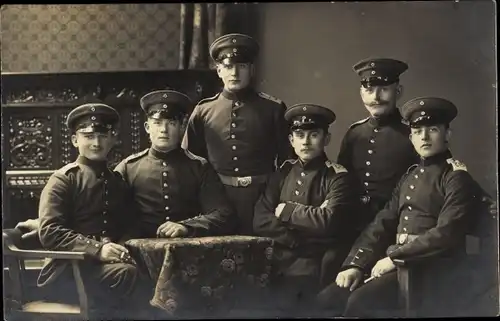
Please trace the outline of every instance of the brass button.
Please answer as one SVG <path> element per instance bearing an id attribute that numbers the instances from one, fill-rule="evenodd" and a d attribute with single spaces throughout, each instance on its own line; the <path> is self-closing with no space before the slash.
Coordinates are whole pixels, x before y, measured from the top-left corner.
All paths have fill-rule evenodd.
<path id="1" fill-rule="evenodd" d="M 405 216 L 404 219 L 407 220 L 408 220 L 408 216 Z"/>
<path id="2" fill-rule="evenodd" d="M 239 171 L 239 168 L 235 168 L 234 171 L 237 172 Z"/>
<path id="3" fill-rule="evenodd" d="M 298 180 L 297 183 L 298 185 L 302 185 L 302 181 L 300 180 Z"/>
<path id="4" fill-rule="evenodd" d="M 370 139 L 370 143 L 373 143 L 371 144 L 375 143 L 375 140 L 374 139 Z"/>
<path id="5" fill-rule="evenodd" d="M 234 144 L 232 147 L 232 150 L 236 150 L 236 146 Z"/>
<path id="6" fill-rule="evenodd" d="M 364 182 L 364 185 L 367 186 L 370 184 L 368 182 Z"/>
<path id="7" fill-rule="evenodd" d="M 306 175 L 303 171 L 301 174 L 302 177 L 305 177 Z"/>
<path id="8" fill-rule="evenodd" d="M 418 179 L 418 175 L 414 175 L 415 179 Z"/>
<path id="9" fill-rule="evenodd" d="M 169 199 L 169 196 L 168 195 L 164 195 L 164 199 Z"/>
<path id="10" fill-rule="evenodd" d="M 167 176 L 167 172 L 163 172 L 162 174 L 165 178 Z"/>
<path id="11" fill-rule="evenodd" d="M 299 195 L 300 193 L 297 189 L 295 192 L 295 195 Z"/>
<path id="12" fill-rule="evenodd" d="M 168 215 L 166 218 L 167 221 L 171 219 L 170 218 Z"/>
<path id="13" fill-rule="evenodd" d="M 230 125 L 234 128 L 237 126 L 235 125 L 237 124 L 233 123 Z"/>
<path id="14" fill-rule="evenodd" d="M 167 206 L 165 208 L 166 211 L 169 211 L 170 208 Z"/>
<path id="15" fill-rule="evenodd" d="M 167 166 L 167 163 L 165 162 L 162 163 L 163 166 Z"/>
<path id="16" fill-rule="evenodd" d="M 373 154 L 373 150 L 368 150 L 369 155 L 370 154 Z"/>
<path id="17" fill-rule="evenodd" d="M 410 196 L 406 196 L 406 199 L 409 200 L 412 198 Z"/>
<path id="18" fill-rule="evenodd" d="M 238 160 L 238 157 L 236 156 L 234 157 L 233 158 L 234 161 Z"/>
<path id="19" fill-rule="evenodd" d="M 233 133 L 231 136 L 231 139 L 235 139 L 235 135 Z"/>
<path id="20" fill-rule="evenodd" d="M 408 210 L 411 211 L 412 211 L 412 207 L 410 206 L 408 206 Z"/>
<path id="21" fill-rule="evenodd" d="M 420 170 L 421 173 L 424 173 L 424 169 L 422 167 Z"/>
<path id="22" fill-rule="evenodd" d="M 416 187 L 414 185 L 410 185 L 410 189 L 414 190 L 413 189 Z"/>
<path id="23" fill-rule="evenodd" d="M 163 184 L 164 187 L 168 187 L 168 184 L 166 183 Z"/>
<path id="24" fill-rule="evenodd" d="M 369 177 L 370 175 L 371 174 L 367 172 L 365 175 L 365 176 Z"/>
<path id="25" fill-rule="evenodd" d="M 371 162 L 370 161 L 366 161 L 366 165 L 369 166 L 371 165 Z"/>

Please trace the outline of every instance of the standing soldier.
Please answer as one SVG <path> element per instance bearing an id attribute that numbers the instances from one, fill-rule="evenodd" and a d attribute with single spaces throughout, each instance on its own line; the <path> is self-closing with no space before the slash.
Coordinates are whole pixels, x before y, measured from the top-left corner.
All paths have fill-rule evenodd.
<path id="1" fill-rule="evenodd" d="M 138 270 L 131 260 L 127 249 L 120 244 L 127 230 L 129 222 L 123 202 L 126 185 L 118 174 L 107 168 L 107 155 L 116 140 L 115 127 L 120 117 L 113 107 L 102 104 L 84 104 L 72 110 L 68 116 L 67 125 L 72 133 L 71 139 L 79 154 L 77 160 L 59 169 L 52 175 L 41 193 L 39 208 L 39 225 L 38 232 L 41 243 L 47 250 L 84 252 L 87 257 L 80 265 L 83 278 L 89 292 L 89 297 L 99 304 L 98 309 L 107 307 L 111 309 L 113 304 L 119 304 L 120 300 L 133 292 L 137 282 Z M 37 281 L 40 287 L 58 280 L 66 288 L 72 277 L 71 270 L 68 262 L 51 259 L 43 268 Z"/>
<path id="2" fill-rule="evenodd" d="M 312 303 L 322 283 L 332 281 L 350 248 L 350 243 L 345 241 L 352 238 L 354 216 L 358 212 L 356 207 L 359 203 L 359 194 L 355 189 L 354 181 L 345 168 L 328 160 L 324 150 L 330 139 L 328 127 L 336 118 L 335 114 L 325 107 L 309 104 L 299 104 L 288 109 L 285 115 L 286 120 L 290 122 L 290 142 L 299 158 L 286 160 L 278 171 L 271 176 L 269 183 L 255 206 L 254 227 L 256 235 L 273 238 L 276 242 L 275 249 L 277 261 L 277 274 L 285 278 L 278 278 L 277 293 L 282 300 L 272 301 L 292 317 L 302 313 L 309 314 L 314 308 L 306 304 Z"/>
<path id="3" fill-rule="evenodd" d="M 391 199 L 362 233 L 356 241 L 343 265 L 343 271 L 338 274 L 336 281 L 320 295 L 320 300 L 328 300 L 333 305 L 341 301 L 348 289 L 353 291 L 349 297 L 344 315 L 362 317 L 389 316 L 394 317 L 400 308 L 398 304 L 398 280 L 394 260 L 403 260 L 409 263 L 418 263 L 418 270 L 421 277 L 419 284 L 423 296 L 431 305 L 427 313 L 442 314 L 451 313 L 451 310 L 445 310 L 447 302 L 453 304 L 447 308 L 456 309 L 457 298 L 464 295 L 454 288 L 461 278 L 457 273 L 466 257 L 467 234 L 473 232 L 481 213 L 477 213 L 480 198 L 482 191 L 468 172 L 464 164 L 453 158 L 448 148 L 451 131 L 448 124 L 457 116 L 457 110 L 454 104 L 442 98 L 423 97 L 411 100 L 402 107 L 402 113 L 405 119 L 409 121 L 411 128 L 410 140 L 421 158 L 419 163 L 412 165 L 398 183 Z M 364 272 L 371 272 L 372 281 L 366 280 L 364 285 L 356 289 L 363 279 Z"/>
<path id="4" fill-rule="evenodd" d="M 236 221 L 236 217 L 226 197 L 224 188 L 213 168 L 203 159 L 194 156 L 180 148 L 180 144 L 191 103 L 188 97 L 180 92 L 168 90 L 159 90 L 147 94 L 141 98 L 140 103 L 147 116 L 145 127 L 151 141 L 151 147 L 128 157 L 115 167 L 115 171 L 121 174 L 130 187 L 131 196 L 137 212 L 137 236 L 147 238 L 160 237 L 201 236 L 211 234 L 224 234 L 233 232 Z"/>
<path id="5" fill-rule="evenodd" d="M 403 92 L 403 87 L 399 82 L 399 77 L 408 67 L 406 63 L 394 59 L 383 58 L 379 59 L 364 59 L 353 66 L 354 71 L 361 77 L 360 95 L 364 105 L 370 116 L 351 125 L 342 141 L 337 161 L 355 175 L 363 191 L 361 199 L 365 206 L 366 217 L 360 226 L 365 226 L 384 205 L 389 199 L 396 184 L 409 166 L 418 162 L 418 157 L 408 138 L 410 131 L 407 124 L 402 118 L 396 104 Z"/>
<path id="6" fill-rule="evenodd" d="M 213 166 L 226 188 L 227 193 L 237 212 L 240 220 L 239 233 L 252 235 L 253 208 L 264 187 L 269 174 L 273 172 L 278 164 L 291 156 L 291 150 L 287 140 L 287 127 L 284 119 L 285 105 L 282 101 L 260 92 L 256 92 L 252 83 L 254 72 L 254 61 L 260 48 L 253 38 L 242 34 L 227 34 L 215 40 L 210 47 L 210 55 L 217 64 L 217 73 L 225 85 L 222 92 L 211 98 L 204 99 L 197 104 L 189 120 L 182 147 L 196 155 L 207 159 Z"/>

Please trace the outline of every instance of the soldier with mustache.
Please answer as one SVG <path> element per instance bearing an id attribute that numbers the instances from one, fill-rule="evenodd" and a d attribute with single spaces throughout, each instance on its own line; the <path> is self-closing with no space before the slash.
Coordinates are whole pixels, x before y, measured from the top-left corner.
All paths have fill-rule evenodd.
<path id="1" fill-rule="evenodd" d="M 370 116 L 351 125 L 342 140 L 337 162 L 356 176 L 362 190 L 361 201 L 365 206 L 364 219 L 359 226 L 361 228 L 371 221 L 376 213 L 381 209 L 390 198 L 392 191 L 400 178 L 412 164 L 418 163 L 419 158 L 408 138 L 410 131 L 407 122 L 403 120 L 396 104 L 404 92 L 399 79 L 400 75 L 408 69 L 408 65 L 402 61 L 386 58 L 369 59 L 354 64 L 353 69 L 361 78 L 360 94 L 362 101 Z"/>

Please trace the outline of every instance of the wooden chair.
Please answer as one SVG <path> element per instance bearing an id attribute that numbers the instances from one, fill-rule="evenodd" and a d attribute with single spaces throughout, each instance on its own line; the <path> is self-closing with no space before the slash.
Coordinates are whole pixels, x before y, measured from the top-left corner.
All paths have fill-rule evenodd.
<path id="1" fill-rule="evenodd" d="M 492 244 L 498 244 L 495 230 L 498 225 L 497 221 L 497 204 L 492 198 L 485 196 L 481 200 L 484 207 L 480 210 L 487 215 L 482 215 L 478 224 L 473 234 L 467 235 L 467 239 L 466 250 L 468 259 L 487 261 L 491 264 L 494 260 L 488 259 L 488 256 L 492 256 L 497 245 Z M 399 286 L 399 295 L 400 303 L 403 308 L 405 317 L 414 318 L 419 317 L 421 298 L 422 292 L 418 289 L 421 280 L 419 280 L 420 276 L 417 274 L 414 263 L 410 263 L 403 260 L 394 260 L 397 270 Z M 470 273 L 477 273 L 479 272 L 471 270 Z M 459 309 L 465 307 L 456 307 Z M 497 286 L 495 283 L 493 286 Z"/>
<path id="2" fill-rule="evenodd" d="M 88 320 L 89 316 L 88 302 L 84 284 L 81 276 L 78 261 L 84 259 L 84 252 L 78 252 L 53 251 L 39 250 L 28 250 L 19 248 L 22 232 L 16 229 L 3 229 L 4 269 L 4 276 L 8 277 L 4 280 L 5 292 L 10 292 L 4 299 L 5 315 L 6 319 L 11 320 L 48 319 L 53 320 L 57 319 L 66 320 L 71 319 Z M 79 305 L 68 304 L 42 301 L 31 301 L 27 299 L 26 293 L 26 275 L 25 260 L 30 259 L 44 259 L 49 258 L 71 261 L 72 270 L 76 284 L 76 288 L 78 293 Z"/>

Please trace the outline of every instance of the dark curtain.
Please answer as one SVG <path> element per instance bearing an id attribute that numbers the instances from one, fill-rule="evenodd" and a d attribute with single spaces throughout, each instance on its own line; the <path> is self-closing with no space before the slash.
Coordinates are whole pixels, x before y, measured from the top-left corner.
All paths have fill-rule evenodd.
<path id="1" fill-rule="evenodd" d="M 228 32 L 227 28 L 228 4 L 224 3 L 182 3 L 181 7 L 180 54 L 179 69 L 202 69 L 213 68 L 213 64 L 210 58 L 208 49 L 210 44 L 218 37 Z"/>

